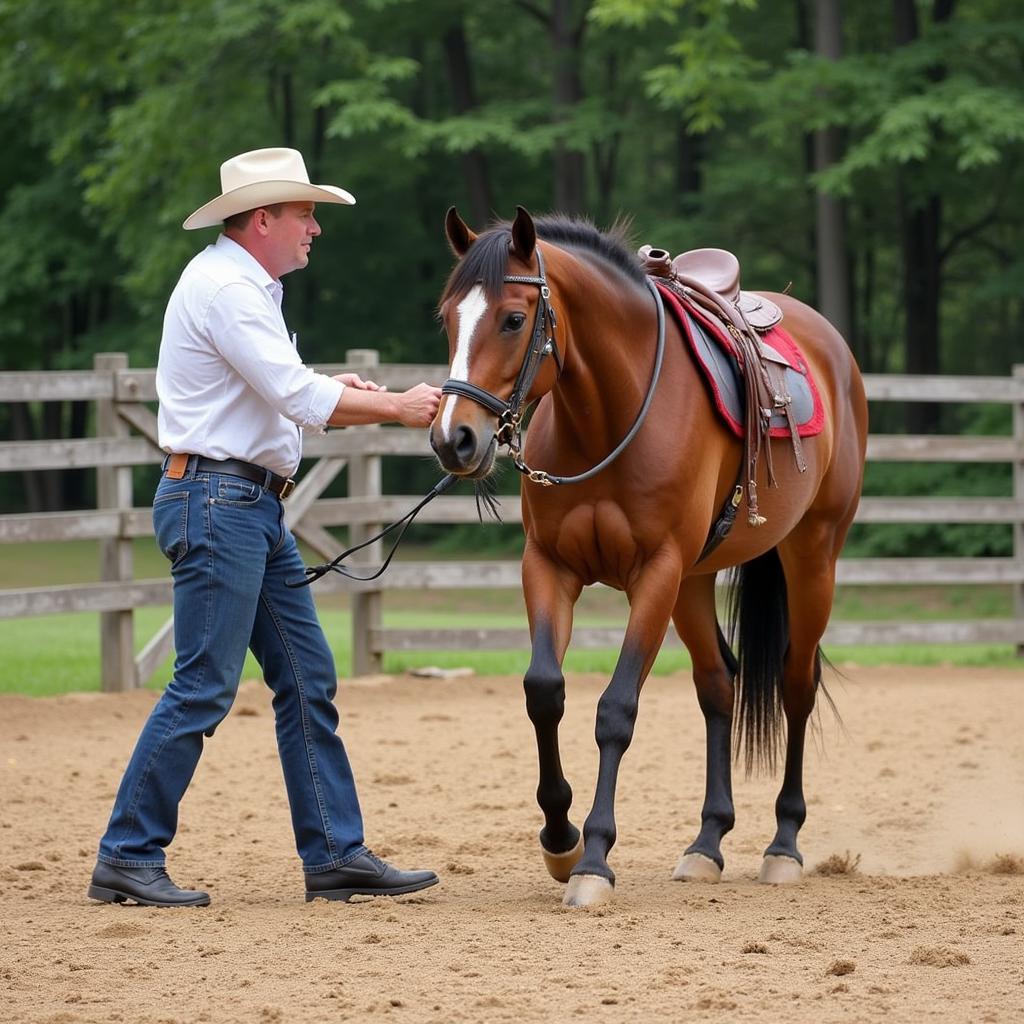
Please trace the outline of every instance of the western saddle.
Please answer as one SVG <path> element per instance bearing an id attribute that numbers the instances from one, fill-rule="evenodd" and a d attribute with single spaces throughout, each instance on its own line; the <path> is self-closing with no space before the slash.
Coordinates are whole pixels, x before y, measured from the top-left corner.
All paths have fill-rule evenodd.
<path id="1" fill-rule="evenodd" d="M 732 499 L 735 506 L 744 490 L 747 498 L 747 522 L 754 527 L 766 522 L 759 513 L 755 479 L 757 464 L 763 451 L 769 486 L 776 486 L 768 441 L 772 414 L 784 415 L 789 426 L 796 462 L 800 473 L 807 469 L 797 424 L 792 413 L 792 400 L 785 383 L 785 368 L 794 369 L 785 358 L 761 340 L 760 334 L 768 331 L 782 320 L 784 314 L 777 304 L 758 294 L 740 290 L 740 262 L 732 252 L 715 248 L 704 248 L 689 251 L 672 258 L 667 250 L 644 245 L 637 254 L 646 273 L 667 287 L 680 298 L 685 306 L 695 306 L 722 329 L 719 334 L 731 336 L 733 352 L 745 395 L 744 461 L 741 470 L 741 480 Z"/>

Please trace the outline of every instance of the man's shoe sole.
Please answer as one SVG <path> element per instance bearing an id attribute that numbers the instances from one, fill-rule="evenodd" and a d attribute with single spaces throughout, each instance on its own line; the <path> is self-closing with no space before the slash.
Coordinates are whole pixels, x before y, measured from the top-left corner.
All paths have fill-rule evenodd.
<path id="1" fill-rule="evenodd" d="M 366 896 L 370 897 L 385 896 L 399 896 L 423 890 L 437 884 L 440 879 L 436 877 L 425 881 L 399 887 L 376 888 L 367 886 L 318 891 L 307 891 L 305 895 L 305 901 L 310 902 L 319 898 L 337 901 L 348 902 L 354 896 Z"/>
<path id="2" fill-rule="evenodd" d="M 126 892 L 96 885 L 90 885 L 86 895 L 90 898 L 107 903 L 123 903 L 129 901 L 146 906 L 170 908 L 209 906 L 210 900 L 208 895 L 189 902 L 172 902 L 149 899 Z"/>

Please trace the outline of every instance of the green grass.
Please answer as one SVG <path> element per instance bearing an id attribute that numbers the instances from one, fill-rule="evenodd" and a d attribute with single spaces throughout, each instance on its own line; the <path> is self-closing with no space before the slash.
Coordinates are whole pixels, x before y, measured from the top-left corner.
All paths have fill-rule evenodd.
<path id="1" fill-rule="evenodd" d="M 99 689 L 99 615 L 75 614 L 0 621 L 0 691 L 40 696 Z M 929 620 L 1009 617 L 1013 597 L 1009 587 L 963 585 L 951 587 L 906 587 L 841 588 L 832 618 L 850 620 L 888 619 Z M 386 597 L 384 626 L 405 629 L 446 627 L 455 622 L 462 628 L 525 628 L 522 595 L 517 591 L 470 590 L 401 592 Z M 6 547 L 0 565 L 0 588 L 95 581 L 99 559 L 95 542 L 73 542 L 57 545 L 21 545 Z M 991 645 L 919 645 L 895 647 L 828 648 L 827 653 L 833 663 L 984 666 L 1020 664 L 1011 647 Z M 441 651 L 393 652 L 385 655 L 384 671 L 397 674 L 417 666 L 470 667 L 480 674 L 523 675 L 529 660 L 528 649 L 508 651 Z M 342 594 L 330 594 L 318 599 L 321 618 L 341 675 L 351 672 L 349 600 Z M 587 589 L 577 607 L 576 625 L 623 625 L 627 609 L 623 595 L 602 589 Z M 592 672 L 611 675 L 618 651 L 570 649 L 564 666 L 568 672 Z M 148 539 L 135 543 L 135 573 L 140 579 L 166 575 L 166 562 Z M 136 648 L 140 649 L 168 617 L 169 608 L 143 608 L 135 613 Z M 686 651 L 672 647 L 661 652 L 652 671 L 664 675 L 689 667 Z M 150 679 L 150 687 L 163 687 L 173 667 L 169 658 Z M 259 678 L 259 668 L 250 655 L 243 676 Z"/>
<path id="2" fill-rule="evenodd" d="M 45 696 L 63 693 L 100 690 L 99 616 L 95 614 L 70 614 L 28 619 L 0 621 L 0 653 L 3 663 L 0 692 Z M 396 653 L 385 655 L 385 672 L 400 673 L 412 667 L 430 665 L 445 667 L 470 666 L 481 674 L 524 674 L 529 658 L 528 650 L 463 652 L 429 651 Z M 351 620 L 348 611 L 322 606 L 319 614 L 341 675 L 351 672 Z M 437 628 L 452 623 L 451 615 L 410 611 L 385 614 L 385 627 L 402 629 Z M 617 651 L 595 651 L 571 651 L 566 660 L 567 672 L 611 672 Z M 140 649 L 169 616 L 170 608 L 145 608 L 135 613 L 136 651 Z M 491 613 L 459 618 L 460 626 L 478 628 L 525 628 L 524 617 Z M 654 670 L 664 674 L 689 664 L 684 650 L 663 651 Z M 152 676 L 149 687 L 162 688 L 173 670 L 171 657 Z M 243 670 L 243 678 L 260 678 L 260 668 L 250 654 Z M 599 624 L 584 617 L 579 625 Z"/>
<path id="3" fill-rule="evenodd" d="M 95 613 L 0 621 L 0 655 L 4 669 L 0 675 L 0 692 L 42 696 L 99 689 L 99 617 Z M 854 663 L 865 665 L 919 665 L 1008 666 L 1019 665 L 1012 648 L 992 645 L 934 645 L 926 646 L 833 647 L 825 651 L 838 667 Z M 509 651 L 427 651 L 387 653 L 384 660 L 384 672 L 398 674 L 416 666 L 471 667 L 479 674 L 522 676 L 529 662 L 529 652 L 525 649 Z M 321 618 L 341 675 L 350 673 L 350 617 L 348 611 L 321 607 Z M 565 661 L 566 672 L 594 672 L 610 676 L 615 664 L 617 650 L 570 650 Z M 452 615 L 409 611 L 386 613 L 384 626 L 403 629 L 432 628 L 451 623 Z M 136 646 L 139 650 L 166 618 L 170 609 L 148 608 L 136 611 Z M 459 626 L 523 628 L 524 619 L 517 615 L 459 614 Z M 682 648 L 667 648 L 660 653 L 653 670 L 658 676 L 688 668 L 690 659 Z M 173 668 L 170 657 L 154 674 L 148 685 L 155 688 L 164 686 Z M 260 678 L 260 669 L 250 654 L 245 665 L 243 678 Z M 594 625 L 600 622 L 588 616 L 578 619 L 578 625 Z"/>

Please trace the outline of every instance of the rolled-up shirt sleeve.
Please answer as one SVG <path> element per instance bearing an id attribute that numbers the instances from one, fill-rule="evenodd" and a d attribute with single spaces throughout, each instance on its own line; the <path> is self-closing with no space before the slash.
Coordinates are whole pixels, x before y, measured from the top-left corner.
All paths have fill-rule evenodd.
<path id="1" fill-rule="evenodd" d="M 255 283 L 235 282 L 220 288 L 214 296 L 206 312 L 204 326 L 217 350 L 261 397 L 284 417 L 305 428 L 319 428 L 326 424 L 338 403 L 345 388 L 343 383 L 311 369 L 304 364 L 280 321 Z"/>

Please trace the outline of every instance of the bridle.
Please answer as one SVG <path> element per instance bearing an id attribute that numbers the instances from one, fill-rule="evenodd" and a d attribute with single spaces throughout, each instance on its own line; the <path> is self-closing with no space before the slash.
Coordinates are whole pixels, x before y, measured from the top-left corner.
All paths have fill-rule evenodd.
<path id="1" fill-rule="evenodd" d="M 658 332 L 655 362 L 647 392 L 638 414 L 626 435 L 609 454 L 591 469 L 573 476 L 560 476 L 530 468 L 522 459 L 522 421 L 527 410 L 526 400 L 544 360 L 553 355 L 559 375 L 563 369 L 563 357 L 555 339 L 556 313 L 550 303 L 550 289 L 546 278 L 542 253 L 539 246 L 536 251 L 538 275 L 504 275 L 504 283 L 536 284 L 540 292 L 531 339 L 509 398 L 504 400 L 487 390 L 469 382 L 450 378 L 441 385 L 442 393 L 466 397 L 489 409 L 499 420 L 495 436 L 498 446 L 505 445 L 517 470 L 533 482 L 545 486 L 581 482 L 594 476 L 615 460 L 633 439 L 643 423 L 652 401 L 662 366 L 665 336 L 664 308 L 656 286 L 647 277 L 646 282 L 655 299 Z"/>
<path id="2" fill-rule="evenodd" d="M 544 486 L 580 482 L 595 476 L 615 460 L 636 436 L 649 410 L 661 372 L 665 341 L 665 316 L 660 292 L 649 276 L 646 283 L 655 300 L 657 316 L 657 345 L 654 366 L 646 395 L 630 429 L 617 446 L 594 467 L 575 476 L 560 476 L 529 468 L 521 458 L 521 433 L 525 401 L 544 359 L 553 355 L 560 375 L 563 368 L 563 358 L 554 336 L 557 319 L 550 301 L 550 291 L 544 271 L 543 257 L 537 248 L 538 275 L 505 275 L 504 282 L 538 285 L 540 295 L 530 345 L 525 355 L 509 399 L 504 400 L 471 382 L 447 379 L 442 386 L 442 393 L 469 397 L 498 416 L 497 442 L 507 446 L 515 467 L 531 481 Z M 422 508 L 452 487 L 460 478 L 450 472 L 407 514 L 374 536 L 347 550 L 328 563 L 306 568 L 303 577 L 285 582 L 288 587 L 305 587 L 331 571 L 361 582 L 375 580 L 387 569 L 405 532 Z M 355 574 L 343 565 L 346 558 L 400 527 L 399 532 L 387 557 L 379 569 L 367 576 Z M 743 489 L 737 484 L 712 526 L 697 562 L 707 557 L 722 541 L 732 528 Z"/>
<path id="3" fill-rule="evenodd" d="M 563 368 L 563 358 L 554 335 L 557 324 L 557 317 L 550 303 L 550 291 L 545 275 L 543 257 L 538 247 L 537 251 L 538 275 L 504 275 L 504 283 L 537 284 L 540 293 L 530 342 L 508 400 L 503 400 L 489 391 L 469 382 L 450 378 L 443 383 L 441 388 L 442 394 L 453 394 L 469 398 L 493 412 L 498 418 L 498 428 L 495 435 L 498 445 L 507 445 L 514 463 L 519 470 L 529 475 L 533 472 L 521 460 L 521 425 L 525 412 L 524 403 L 544 360 L 550 355 L 554 357 L 559 374 Z"/>

